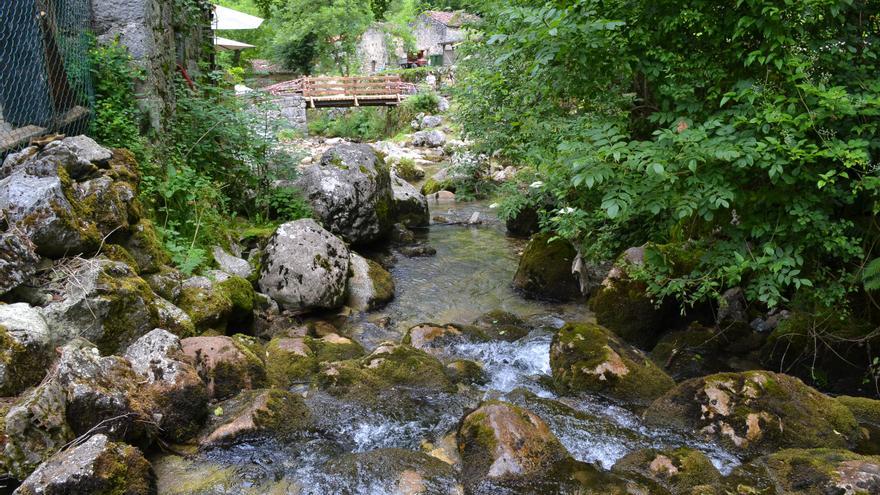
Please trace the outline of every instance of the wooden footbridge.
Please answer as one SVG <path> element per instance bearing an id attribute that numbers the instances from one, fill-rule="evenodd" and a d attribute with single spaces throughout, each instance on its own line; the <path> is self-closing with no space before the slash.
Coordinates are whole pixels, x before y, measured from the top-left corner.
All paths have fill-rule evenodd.
<path id="1" fill-rule="evenodd" d="M 405 98 L 415 93 L 417 89 L 414 84 L 403 82 L 399 75 L 380 75 L 373 76 L 334 77 L 330 76 L 318 77 L 305 77 L 268 86 L 264 89 L 275 96 L 298 95 L 303 97 L 310 108 L 325 108 L 332 107 L 341 108 L 367 106 L 396 106 Z"/>

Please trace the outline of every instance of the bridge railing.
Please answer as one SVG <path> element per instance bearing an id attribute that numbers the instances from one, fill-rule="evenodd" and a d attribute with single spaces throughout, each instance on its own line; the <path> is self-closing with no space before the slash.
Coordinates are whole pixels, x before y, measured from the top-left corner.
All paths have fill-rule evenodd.
<path id="1" fill-rule="evenodd" d="M 328 76 L 306 77 L 295 80 L 283 82 L 265 88 L 268 92 L 278 95 L 296 93 L 308 98 L 357 97 L 409 95 L 416 92 L 416 85 L 402 81 L 399 75 L 375 75 L 371 76 L 360 76 L 338 77 Z"/>

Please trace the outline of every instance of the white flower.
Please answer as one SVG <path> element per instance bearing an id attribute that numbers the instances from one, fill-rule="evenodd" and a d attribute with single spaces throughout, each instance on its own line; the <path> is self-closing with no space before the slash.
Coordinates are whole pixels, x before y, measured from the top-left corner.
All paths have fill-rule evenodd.
<path id="1" fill-rule="evenodd" d="M 499 207 L 499 204 L 497 203 L 493 203 L 489 205 L 490 210 L 491 209 L 494 209 Z"/>
<path id="2" fill-rule="evenodd" d="M 570 214 L 576 211 L 576 209 L 572 207 L 567 207 L 559 210 L 559 213 L 562 214 Z"/>
<path id="3" fill-rule="evenodd" d="M 529 187 L 534 189 L 542 187 L 545 184 L 541 181 L 536 181 L 531 184 L 530 185 Z"/>

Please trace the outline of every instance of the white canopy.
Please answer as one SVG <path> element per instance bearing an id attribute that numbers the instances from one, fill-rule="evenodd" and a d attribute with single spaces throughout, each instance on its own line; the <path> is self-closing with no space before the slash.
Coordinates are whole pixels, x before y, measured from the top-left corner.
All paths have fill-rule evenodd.
<path id="1" fill-rule="evenodd" d="M 216 30 L 228 30 L 257 29 L 262 23 L 264 19 L 241 12 L 225 7 L 214 5 L 214 18 L 212 28 Z"/>
<path id="2" fill-rule="evenodd" d="M 225 38 L 214 36 L 214 44 L 218 49 L 225 50 L 232 50 L 230 51 L 242 50 L 248 48 L 253 48 L 256 46 L 245 43 Z"/>

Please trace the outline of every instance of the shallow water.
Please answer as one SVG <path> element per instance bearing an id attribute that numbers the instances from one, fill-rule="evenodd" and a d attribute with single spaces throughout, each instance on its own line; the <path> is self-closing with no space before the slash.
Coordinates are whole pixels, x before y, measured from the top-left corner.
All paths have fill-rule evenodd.
<path id="1" fill-rule="evenodd" d="M 396 283 L 396 299 L 380 311 L 351 317 L 343 329 L 371 349 L 384 340 L 398 341 L 407 329 L 420 322 L 467 324 L 488 311 L 501 309 L 521 316 L 533 330 L 519 341 L 478 343 L 463 341 L 436 351 L 441 360 L 464 358 L 482 363 L 488 379 L 486 385 L 452 394 L 395 388 L 369 406 L 348 403 L 321 392 L 301 390 L 323 434 L 282 445 L 267 440 L 201 454 L 200 461 L 235 470 L 231 486 L 215 493 L 264 493 L 268 492 L 313 494 L 334 493 L 369 494 L 394 493 L 393 472 L 365 461 L 353 472 L 335 472 L 327 466 L 350 454 L 368 455 L 376 449 L 397 448 L 419 451 L 425 442 L 436 442 L 455 430 L 461 417 L 485 399 L 498 398 L 527 407 L 544 419 L 575 459 L 608 469 L 626 453 L 638 448 L 688 446 L 703 450 L 724 474 L 738 464 L 738 459 L 717 446 L 670 432 L 646 428 L 635 414 L 599 397 L 557 397 L 547 384 L 550 377 L 549 349 L 553 333 L 566 321 L 592 318 L 583 303 L 554 304 L 524 299 L 510 286 L 523 241 L 508 238 L 492 211 L 483 203 L 432 205 L 432 216 L 441 215 L 452 221 L 467 220 L 476 210 L 484 221 L 481 226 L 435 225 L 422 234 L 423 239 L 437 250 L 436 257 L 408 258 L 400 255 L 391 271 Z M 456 480 L 438 478 L 429 493 L 447 493 Z"/>

